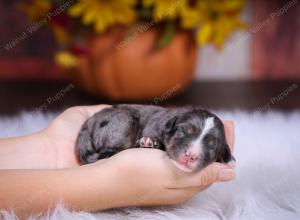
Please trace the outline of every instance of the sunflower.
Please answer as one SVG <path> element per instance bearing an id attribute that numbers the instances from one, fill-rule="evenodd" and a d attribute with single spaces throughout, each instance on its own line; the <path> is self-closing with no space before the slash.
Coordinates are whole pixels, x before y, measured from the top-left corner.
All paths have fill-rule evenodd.
<path id="1" fill-rule="evenodd" d="M 180 11 L 183 6 L 186 2 L 186 0 L 143 0 L 143 6 L 147 8 L 152 7 L 153 7 L 153 15 L 154 19 L 159 21 L 162 20 L 168 19 L 169 20 L 173 20 L 177 18 L 180 14 Z"/>
<path id="2" fill-rule="evenodd" d="M 196 5 L 195 9 L 202 15 L 198 17 L 199 21 L 199 27 L 196 38 L 199 45 L 205 45 L 209 43 L 213 43 L 217 48 L 222 48 L 226 40 L 230 35 L 233 32 L 237 30 L 246 28 L 246 24 L 241 21 L 241 15 L 242 11 L 245 6 L 245 0 L 217 0 L 213 1 L 207 0 L 200 0 Z"/>
<path id="3" fill-rule="evenodd" d="M 78 57 L 73 54 L 69 52 L 63 51 L 58 53 L 57 53 L 55 57 L 55 61 L 61 66 L 65 68 L 72 68 L 77 66 L 78 62 Z"/>
<path id="4" fill-rule="evenodd" d="M 193 7 L 186 2 L 180 9 L 180 24 L 182 28 L 187 29 L 193 29 L 199 26 L 201 20 L 203 20 L 204 16 L 203 12 L 197 8 Z"/>
<path id="5" fill-rule="evenodd" d="M 94 25 L 95 32 L 101 33 L 105 31 L 109 27 L 116 24 L 129 24 L 135 21 L 136 16 L 135 11 L 133 6 L 136 4 L 136 0 L 109 0 L 111 1 L 103 0 L 80 0 L 68 10 L 68 14 L 72 17 L 82 17 L 82 22 L 86 25 Z"/>
<path id="6" fill-rule="evenodd" d="M 212 42 L 216 47 L 221 48 L 230 34 L 236 30 L 245 28 L 246 26 L 240 19 L 242 11 L 245 5 L 245 0 L 169 0 L 143 0 L 144 7 L 153 7 L 153 15 L 155 19 L 174 20 L 179 18 L 180 26 L 185 29 L 193 29 L 198 28 L 196 39 L 199 45 L 205 45 Z"/>
<path id="7" fill-rule="evenodd" d="M 232 17 L 221 15 L 218 19 L 205 21 L 200 27 L 197 33 L 197 41 L 199 45 L 205 45 L 209 43 L 213 43 L 215 45 L 219 48 L 222 48 L 226 40 L 230 35 L 233 32 L 239 29 L 243 29 L 246 28 L 246 24 L 242 23 L 239 18 L 239 17 L 236 16 Z"/>

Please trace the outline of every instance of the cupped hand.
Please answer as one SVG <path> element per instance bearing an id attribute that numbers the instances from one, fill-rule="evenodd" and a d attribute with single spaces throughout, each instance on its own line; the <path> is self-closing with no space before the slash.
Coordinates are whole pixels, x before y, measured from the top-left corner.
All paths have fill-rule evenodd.
<path id="1" fill-rule="evenodd" d="M 107 105 L 96 105 L 94 106 L 84 106 L 72 107 L 68 109 L 58 116 L 42 133 L 46 139 L 51 148 L 55 148 L 54 163 L 55 163 L 54 167 L 59 168 L 64 168 L 78 166 L 80 165 L 76 157 L 75 150 L 75 144 L 77 136 L 84 122 L 90 117 L 97 112 L 111 106 Z"/>
<path id="2" fill-rule="evenodd" d="M 117 184 L 118 192 L 118 203 L 114 205 L 115 207 L 126 206 L 142 206 L 165 205 L 179 204 L 188 200 L 214 183 L 233 180 L 235 176 L 234 168 L 230 165 L 215 163 L 211 164 L 197 173 L 187 173 L 180 170 L 171 162 L 165 152 L 154 149 L 145 149 L 140 148 L 136 149 L 131 149 L 123 151 L 104 161 L 100 161 L 94 164 L 95 168 L 103 162 L 115 168 L 117 176 L 111 184 L 113 185 Z M 226 132 L 227 141 L 232 151 L 234 150 L 234 127 L 232 122 L 228 121 L 224 123 Z M 101 169 L 97 172 L 101 173 Z"/>

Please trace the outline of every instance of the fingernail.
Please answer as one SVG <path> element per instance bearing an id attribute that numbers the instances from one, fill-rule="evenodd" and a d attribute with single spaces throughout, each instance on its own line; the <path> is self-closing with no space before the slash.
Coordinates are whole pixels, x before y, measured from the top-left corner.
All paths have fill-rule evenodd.
<path id="1" fill-rule="evenodd" d="M 234 170 L 230 169 L 223 169 L 219 171 L 219 180 L 222 181 L 228 181 L 234 179 L 235 175 L 235 174 Z"/>

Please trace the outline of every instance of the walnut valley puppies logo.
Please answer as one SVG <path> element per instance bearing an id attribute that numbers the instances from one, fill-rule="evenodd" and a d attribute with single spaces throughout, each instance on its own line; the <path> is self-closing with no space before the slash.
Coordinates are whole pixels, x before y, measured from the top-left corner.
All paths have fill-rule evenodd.
<path id="1" fill-rule="evenodd" d="M 174 93 L 176 93 L 181 87 L 181 85 L 180 84 L 176 84 L 175 86 L 168 90 L 160 96 L 158 97 L 156 97 L 152 100 L 154 101 L 150 104 L 154 104 L 153 103 L 156 104 L 163 102 L 174 95 Z"/>
<path id="2" fill-rule="evenodd" d="M 38 107 L 33 110 L 35 112 L 40 112 L 45 111 L 48 107 L 50 105 L 60 100 L 74 88 L 76 87 L 72 84 L 70 84 L 60 90 L 59 92 L 52 96 L 48 97 L 44 103 Z"/>
<path id="3" fill-rule="evenodd" d="M 240 33 L 238 39 L 233 42 L 229 43 L 228 43 L 227 47 L 230 49 L 235 49 L 236 46 L 245 39 L 249 39 L 251 36 L 256 34 L 276 20 L 276 18 L 279 18 L 284 15 L 288 13 L 288 11 L 295 7 L 298 3 L 298 0 L 292 0 L 288 2 L 282 7 L 275 11 L 274 11 L 268 15 L 265 19 L 261 21 L 254 26 L 249 29 L 248 31 Z"/>
<path id="4" fill-rule="evenodd" d="M 285 99 L 294 91 L 299 87 L 297 83 L 293 84 L 276 96 L 274 96 L 270 98 L 268 103 L 262 106 L 258 107 L 256 111 L 259 112 L 265 112 L 271 109 L 272 106 L 277 104 L 284 100 Z"/>
<path id="5" fill-rule="evenodd" d="M 59 16 L 69 7 L 70 7 L 74 0 L 70 0 L 65 2 L 55 9 L 55 10 L 48 12 L 44 18 L 37 21 L 33 24 L 30 26 L 20 34 L 17 36 L 12 40 L 4 45 L 3 48 L 7 51 L 11 50 L 21 42 L 27 38 L 28 38 L 28 36 L 36 32 L 42 27 L 47 25 L 50 20 L 57 16 Z"/>
<path id="6" fill-rule="evenodd" d="M 270 14 L 270 18 L 273 20 L 277 17 L 279 17 L 285 14 L 293 7 L 298 3 L 298 0 L 294 0 L 287 2 L 284 6 L 275 12 L 273 12 Z"/>

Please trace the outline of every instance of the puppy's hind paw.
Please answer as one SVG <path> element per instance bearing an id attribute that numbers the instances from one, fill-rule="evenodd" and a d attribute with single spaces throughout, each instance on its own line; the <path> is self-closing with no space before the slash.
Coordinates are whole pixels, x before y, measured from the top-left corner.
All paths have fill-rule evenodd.
<path id="1" fill-rule="evenodd" d="M 157 138 L 149 137 L 144 137 L 140 138 L 138 142 L 139 142 L 139 146 L 143 148 L 151 148 L 160 149 L 161 147 L 161 143 Z"/>

